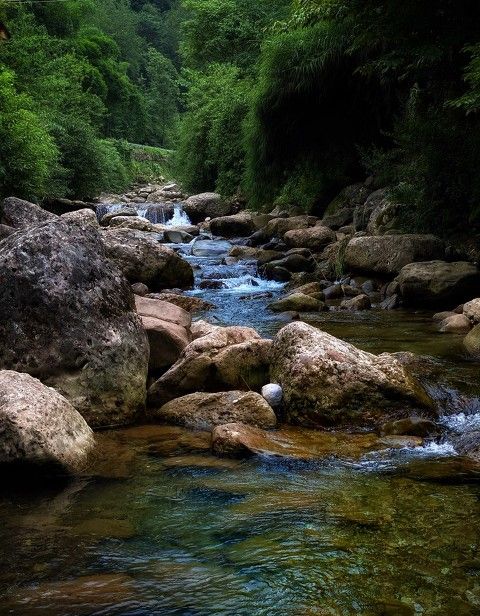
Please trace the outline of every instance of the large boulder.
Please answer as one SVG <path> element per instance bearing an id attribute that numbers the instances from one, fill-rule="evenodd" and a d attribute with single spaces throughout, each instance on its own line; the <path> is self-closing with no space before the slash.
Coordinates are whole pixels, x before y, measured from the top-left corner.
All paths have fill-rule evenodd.
<path id="1" fill-rule="evenodd" d="M 274 218 L 267 223 L 264 229 L 266 236 L 271 238 L 274 237 L 282 238 L 288 231 L 308 228 L 313 226 L 319 221 L 315 216 L 301 215 L 285 218 Z"/>
<path id="2" fill-rule="evenodd" d="M 445 254 L 445 247 L 443 241 L 432 235 L 424 235 L 408 234 L 406 235 L 369 236 L 352 238 L 347 244 L 344 255 L 345 267 L 355 272 L 372 273 L 382 275 L 391 275 L 398 274 L 405 265 L 415 262 L 443 258 Z"/>
<path id="3" fill-rule="evenodd" d="M 8 370 L 0 370 L 0 464 L 31 465 L 38 466 L 48 470 L 67 472 L 76 472 L 83 469 L 94 446 L 93 432 L 82 417 L 70 402 L 53 389 L 46 386 L 32 376 Z"/>
<path id="4" fill-rule="evenodd" d="M 353 214 L 353 225 L 356 232 L 361 231 L 365 231 L 367 228 L 371 217 L 374 211 L 385 203 L 387 196 L 387 189 L 383 188 L 374 191 L 367 197 L 363 203 L 358 203 L 355 208 Z"/>
<path id="5" fill-rule="evenodd" d="M 149 342 L 150 350 L 149 371 L 160 371 L 171 367 L 179 358 L 182 352 L 192 340 L 190 329 L 191 323 L 191 314 L 179 307 L 165 300 L 135 296 L 136 310 L 141 317 Z"/>
<path id="6" fill-rule="evenodd" d="M 336 234 L 326 226 L 316 225 L 316 226 L 304 229 L 291 230 L 285 233 L 284 240 L 289 247 L 296 248 L 307 248 L 314 252 L 320 251 L 327 245 L 336 241 Z"/>
<path id="7" fill-rule="evenodd" d="M 100 227 L 96 214 L 94 210 L 89 208 L 84 208 L 64 213 L 65 214 L 61 215 L 61 219 L 68 222 L 75 222 L 79 224 L 88 224 L 92 226 L 97 229 Z"/>
<path id="8" fill-rule="evenodd" d="M 411 306 L 439 307 L 450 308 L 461 303 L 469 298 L 474 297 L 480 293 L 480 273 L 476 265 L 466 262 L 458 262 L 448 263 L 444 261 L 437 260 L 418 263 L 411 263 L 402 268 L 397 279 L 400 293 L 404 303 Z"/>
<path id="9" fill-rule="evenodd" d="M 213 219 L 210 223 L 210 230 L 214 235 L 228 238 L 239 237 L 246 237 L 251 235 L 256 229 L 252 215 L 247 212 L 242 212 L 235 215 L 221 217 Z"/>
<path id="10" fill-rule="evenodd" d="M 43 209 L 37 205 L 14 197 L 10 197 L 3 200 L 0 206 L 0 223 L 18 229 L 49 221 L 57 220 L 58 216 Z"/>
<path id="11" fill-rule="evenodd" d="M 215 218 L 227 216 L 231 213 L 231 204 L 227 203 L 218 193 L 201 193 L 188 198 L 183 205 L 183 209 L 192 221 L 192 222 L 196 224 L 203 221 L 206 217 Z"/>
<path id="12" fill-rule="evenodd" d="M 287 421 L 310 427 L 345 425 L 375 426 L 377 422 L 406 411 L 411 414 L 411 407 L 432 411 L 434 404 L 423 388 L 393 356 L 386 354 L 376 356 L 361 350 L 324 332 L 303 323 L 296 322 L 285 327 L 275 336 L 272 354 L 271 371 L 272 380 L 282 386 L 284 394 L 284 405 Z"/>
<path id="13" fill-rule="evenodd" d="M 401 205 L 390 200 L 385 196 L 384 198 L 380 198 L 378 203 L 374 208 L 370 216 L 366 231 L 368 235 L 382 235 L 388 232 L 392 232 L 399 227 L 399 216 L 401 209 Z"/>
<path id="14" fill-rule="evenodd" d="M 194 341 L 188 345 L 177 362 L 149 388 L 149 405 L 157 407 L 177 397 L 199 391 L 243 390 L 247 389 L 259 390 L 268 380 L 269 361 L 272 341 L 261 339 L 254 329 L 243 327 L 216 327 L 207 328 L 197 337 L 197 328 L 193 330 Z"/>
<path id="15" fill-rule="evenodd" d="M 474 327 L 467 335 L 464 339 L 463 343 L 465 348 L 470 355 L 475 358 L 480 359 L 480 324 Z"/>
<path id="16" fill-rule="evenodd" d="M 102 234 L 106 254 L 120 269 L 128 280 L 133 283 L 142 282 L 154 291 L 166 288 L 189 288 L 193 286 L 193 271 L 189 263 L 183 259 L 172 249 L 161 244 L 154 238 L 150 237 L 151 234 L 129 229 L 120 228 L 118 229 L 110 229 Z"/>
<path id="17" fill-rule="evenodd" d="M 134 310 L 133 295 L 129 285 L 119 270 L 106 259 L 103 244 L 97 231 L 89 224 L 66 223 L 61 218 L 17 231 L 0 244 L 0 368 L 30 373 L 60 391 L 84 417 L 91 426 L 110 426 L 130 423 L 144 409 L 148 360 L 148 343 L 140 321 Z"/>
<path id="18" fill-rule="evenodd" d="M 139 216 L 126 216 L 125 215 L 112 217 L 109 224 L 109 228 L 124 228 L 136 230 L 144 232 L 157 233 L 159 232 L 155 225 L 146 218 Z"/>
<path id="19" fill-rule="evenodd" d="M 153 418 L 168 424 L 179 425 L 194 429 L 211 429 L 216 426 L 232 422 L 240 422 L 266 429 L 276 427 L 276 417 L 272 408 L 260 394 L 254 392 L 236 391 L 228 391 L 226 392 L 208 393 L 198 392 L 175 399 L 167 403 L 152 414 Z"/>

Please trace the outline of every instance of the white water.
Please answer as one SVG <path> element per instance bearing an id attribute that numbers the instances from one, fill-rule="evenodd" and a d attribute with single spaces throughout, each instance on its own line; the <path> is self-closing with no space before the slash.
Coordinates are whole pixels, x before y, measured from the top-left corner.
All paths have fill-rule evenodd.
<path id="1" fill-rule="evenodd" d="M 176 203 L 178 204 L 174 204 L 174 213 L 172 218 L 165 223 L 168 226 L 174 226 L 172 227 L 192 225 L 191 221 L 186 213 L 183 209 L 183 205 L 180 203 Z"/>

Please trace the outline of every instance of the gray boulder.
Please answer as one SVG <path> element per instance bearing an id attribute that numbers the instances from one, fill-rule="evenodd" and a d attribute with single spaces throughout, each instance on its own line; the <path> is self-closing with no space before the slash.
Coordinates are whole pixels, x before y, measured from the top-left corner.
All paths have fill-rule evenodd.
<path id="1" fill-rule="evenodd" d="M 89 224 L 68 223 L 58 218 L 16 232 L 0 243 L 0 368 L 30 373 L 62 393 L 93 427 L 128 424 L 145 408 L 148 344 L 140 321 L 135 312 L 132 292 L 129 285 L 119 270 L 105 258 L 104 248 L 98 232 Z"/>
<path id="2" fill-rule="evenodd" d="M 27 227 L 39 223 L 58 219 L 58 216 L 49 212 L 34 204 L 14 197 L 10 197 L 3 200 L 0 206 L 0 223 L 17 229 Z"/>
<path id="3" fill-rule="evenodd" d="M 194 224 L 201 222 L 207 217 L 214 218 L 225 216 L 228 216 L 231 212 L 231 205 L 224 200 L 219 194 L 207 192 L 191 196 L 187 199 L 183 205 L 183 209 L 187 214 Z"/>

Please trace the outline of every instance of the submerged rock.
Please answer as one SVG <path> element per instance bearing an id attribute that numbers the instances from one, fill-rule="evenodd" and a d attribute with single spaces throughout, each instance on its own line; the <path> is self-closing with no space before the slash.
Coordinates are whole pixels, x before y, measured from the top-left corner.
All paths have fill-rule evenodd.
<path id="1" fill-rule="evenodd" d="M 80 225 L 57 219 L 18 231 L 0 243 L 0 367 L 30 373 L 62 393 L 84 417 L 91 426 L 129 424 L 144 409 L 148 360 L 148 343 L 139 318 L 135 312 L 132 292 L 127 282 L 118 269 L 106 259 L 102 242 L 97 231 L 89 224 Z"/>
<path id="2" fill-rule="evenodd" d="M 66 399 L 53 389 L 44 385 L 38 380 L 29 375 L 7 370 L 0 370 L 0 464 L 32 465 L 43 468 L 47 472 L 77 472 L 84 468 L 94 447 L 93 432 L 79 413 Z"/>
<path id="3" fill-rule="evenodd" d="M 449 263 L 437 260 L 420 263 L 411 263 L 403 267 L 397 279 L 401 296 L 404 303 L 410 306 L 446 307 L 448 308 L 476 295 L 480 292 L 480 273 L 476 265 L 466 262 L 457 262 Z"/>
<path id="4" fill-rule="evenodd" d="M 282 386 L 284 393 L 284 403 L 287 420 L 292 423 L 308 426 L 354 425 L 373 426 L 390 415 L 400 415 L 413 407 L 433 412 L 434 404 L 421 385 L 396 358 L 388 354 L 376 356 L 361 350 L 320 330 L 303 323 L 293 323 L 283 328 L 275 337 L 272 354 L 271 377 Z"/>
<path id="5" fill-rule="evenodd" d="M 341 432 L 329 432 L 285 426 L 278 430 L 268 432 L 260 428 L 239 423 L 230 423 L 215 427 L 212 433 L 212 451 L 217 456 L 231 458 L 240 458 L 258 455 L 305 461 L 313 461 L 326 459 L 331 457 L 355 460 L 372 451 L 379 451 L 393 448 L 414 447 L 422 444 L 422 438 L 407 436 L 400 436 L 379 438 L 375 433 L 352 434 Z"/>
<path id="6" fill-rule="evenodd" d="M 151 290 L 156 291 L 165 288 L 189 288 L 193 286 L 193 271 L 189 263 L 183 259 L 174 251 L 155 240 L 150 234 L 130 229 L 119 228 L 104 231 L 102 235 L 107 257 L 117 265 L 131 283 L 141 282 L 147 285 Z"/>
<path id="7" fill-rule="evenodd" d="M 174 399 L 152 413 L 152 418 L 168 424 L 179 425 L 195 429 L 211 429 L 215 426 L 231 422 L 240 422 L 262 428 L 273 428 L 276 424 L 276 417 L 272 408 L 260 394 L 253 392 L 233 391 L 209 393 L 198 392 Z"/>

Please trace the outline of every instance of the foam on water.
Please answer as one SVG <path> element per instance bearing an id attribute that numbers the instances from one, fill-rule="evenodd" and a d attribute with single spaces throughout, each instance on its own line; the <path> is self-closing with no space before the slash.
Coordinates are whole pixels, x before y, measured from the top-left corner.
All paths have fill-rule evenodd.
<path id="1" fill-rule="evenodd" d="M 184 212 L 182 203 L 178 203 L 174 205 L 174 213 L 172 218 L 166 222 L 166 226 L 181 226 L 192 225 L 191 221 L 186 212 Z"/>
<path id="2" fill-rule="evenodd" d="M 480 429 L 480 412 L 469 414 L 461 413 L 443 417 L 440 423 L 446 427 L 458 433 L 469 432 Z"/>

